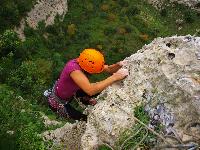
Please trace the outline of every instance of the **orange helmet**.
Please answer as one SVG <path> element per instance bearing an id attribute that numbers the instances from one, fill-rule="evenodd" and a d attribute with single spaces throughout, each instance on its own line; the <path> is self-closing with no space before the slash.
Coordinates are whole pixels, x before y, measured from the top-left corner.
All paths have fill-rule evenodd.
<path id="1" fill-rule="evenodd" d="M 103 71 L 105 61 L 104 60 L 104 56 L 98 51 L 94 49 L 85 49 L 80 55 L 78 59 L 78 62 L 82 69 L 88 72 L 89 73 L 99 73 Z"/>

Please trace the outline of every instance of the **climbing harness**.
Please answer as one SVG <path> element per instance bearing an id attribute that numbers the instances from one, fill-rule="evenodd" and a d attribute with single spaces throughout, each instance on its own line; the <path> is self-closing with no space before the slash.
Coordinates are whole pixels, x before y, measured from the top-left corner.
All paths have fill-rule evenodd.
<path id="1" fill-rule="evenodd" d="M 45 91 L 44 94 L 44 95 L 48 97 L 48 101 L 49 107 L 50 107 L 52 111 L 56 112 L 60 117 L 65 118 L 69 118 L 69 116 L 65 107 L 65 106 L 69 101 L 64 100 L 60 98 L 56 95 L 56 91 L 55 91 L 57 83 L 57 80 L 53 86 L 53 88 Z"/>
<path id="2" fill-rule="evenodd" d="M 80 112 L 71 106 L 70 103 L 74 97 L 67 99 L 69 100 L 64 100 L 60 98 L 56 95 L 56 90 L 55 92 L 56 86 L 57 84 L 55 83 L 52 89 L 49 90 L 45 93 L 48 93 L 48 102 L 49 106 L 51 109 L 53 111 L 58 114 L 61 118 L 65 118 L 69 119 L 80 120 L 86 121 L 87 119 L 87 115 L 84 114 Z"/>

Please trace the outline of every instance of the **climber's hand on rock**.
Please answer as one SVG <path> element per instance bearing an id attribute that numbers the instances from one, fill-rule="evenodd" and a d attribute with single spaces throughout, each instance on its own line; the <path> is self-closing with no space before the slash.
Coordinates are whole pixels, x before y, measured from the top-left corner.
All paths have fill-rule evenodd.
<path id="1" fill-rule="evenodd" d="M 124 61 L 119 61 L 117 64 L 122 67 L 122 66 L 126 66 L 128 62 L 126 61 L 128 60 L 122 60 Z"/>
<path id="2" fill-rule="evenodd" d="M 112 75 L 112 76 L 116 78 L 116 80 L 121 80 L 125 78 L 128 74 L 128 70 L 126 69 L 119 69 L 117 72 Z"/>

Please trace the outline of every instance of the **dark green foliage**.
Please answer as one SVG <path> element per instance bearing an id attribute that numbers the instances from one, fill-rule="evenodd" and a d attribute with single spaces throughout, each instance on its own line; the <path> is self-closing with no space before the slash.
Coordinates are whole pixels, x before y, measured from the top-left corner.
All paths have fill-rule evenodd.
<path id="1" fill-rule="evenodd" d="M 10 30 L 5 30 L 5 32 L 0 35 L 0 69 L 0 82 L 3 83 L 5 82 L 10 73 L 17 65 L 17 61 L 15 59 L 15 55 L 20 48 L 22 44 L 22 43 L 17 36 L 17 35 L 14 31 Z"/>
<path id="2" fill-rule="evenodd" d="M 107 19 L 108 18 L 108 14 L 106 12 L 102 12 L 98 15 L 103 19 Z"/>
<path id="3" fill-rule="evenodd" d="M 112 150 L 110 148 L 105 145 L 102 145 L 98 147 L 98 150 Z"/>
<path id="4" fill-rule="evenodd" d="M 39 59 L 34 62 L 35 61 L 28 61 L 22 62 L 21 66 L 12 71 L 8 79 L 7 78 L 7 83 L 14 88 L 16 88 L 20 90 L 23 94 L 29 94 L 29 97 L 33 97 L 37 100 L 39 101 L 41 97 L 43 92 L 45 89 L 45 85 L 50 82 L 51 76 L 51 62 L 45 60 Z"/>
<path id="5" fill-rule="evenodd" d="M 56 80 L 58 79 L 62 69 L 64 68 L 64 60 L 63 56 L 62 56 L 58 53 L 54 53 L 52 60 L 53 59 L 54 60 L 53 65 L 52 69 L 53 67 L 54 69 L 52 70 L 53 74 L 53 79 Z"/>
<path id="6" fill-rule="evenodd" d="M 31 9 L 36 0 L 1 0 L 0 5 L 0 33 L 6 29 L 11 28 L 12 28 L 16 25 L 19 25 L 19 23 L 21 19 L 26 13 L 27 12 Z"/>
<path id="7" fill-rule="evenodd" d="M 15 50 L 19 48 L 21 42 L 20 41 L 15 32 L 11 30 L 7 30 L 1 35 L 0 36 L 0 57 L 6 56 L 6 55 L 12 51 L 14 52 Z"/>
<path id="8" fill-rule="evenodd" d="M 33 110 L 29 104 L 29 102 L 23 99 L 23 98 L 13 91 L 8 87 L 0 84 L 0 117 L 0 139 L 1 137 L 0 144 L 0 149 L 17 149 L 25 149 L 29 150 L 36 149 L 41 149 L 41 150 L 45 149 L 45 147 L 44 143 L 41 138 L 37 135 L 43 130 L 44 130 L 44 126 L 42 122 L 41 117 L 38 112 Z"/>
<path id="9" fill-rule="evenodd" d="M 14 87 L 18 87 L 19 89 L 27 94 L 27 93 L 31 93 L 32 90 L 34 85 L 36 85 L 42 83 L 42 81 L 41 81 L 38 73 L 36 64 L 35 63 L 31 61 L 26 61 L 28 62 L 23 62 L 21 66 L 11 73 L 11 75 L 9 79 L 8 80 L 8 84 Z"/>
<path id="10" fill-rule="evenodd" d="M 121 7 L 128 7 L 129 5 L 129 0 L 118 0 L 118 4 L 119 3 Z"/>
<path id="11" fill-rule="evenodd" d="M 0 60 L 0 83 L 5 83 L 5 82 L 7 78 L 10 74 L 10 73 L 15 67 L 13 56 L 13 53 L 11 53 L 13 52 L 9 53 L 7 57 L 2 57 Z"/>
<path id="12" fill-rule="evenodd" d="M 104 33 L 106 36 L 110 36 L 108 35 L 112 36 L 116 33 L 116 29 L 110 26 L 104 29 Z"/>
<path id="13" fill-rule="evenodd" d="M 161 16 L 166 17 L 167 15 L 167 11 L 164 7 L 160 12 Z"/>
<path id="14" fill-rule="evenodd" d="M 3 0 L 1 1 L 0 10 L 0 21 L 1 19 L 0 26 L 0 32 L 1 32 L 7 28 L 5 27 L 13 27 L 13 25 L 17 25 L 19 23 L 20 17 L 19 10 L 17 9 L 17 5 L 13 2 L 15 1 L 7 0 L 9 1 L 5 0 Z"/>
<path id="15" fill-rule="evenodd" d="M 138 7 L 133 5 L 134 6 L 130 6 L 126 11 L 126 15 L 129 17 L 132 17 L 139 14 L 140 12 L 139 8 Z"/>
<path id="16" fill-rule="evenodd" d="M 132 26 L 128 25 L 125 25 L 124 28 L 125 29 L 127 33 L 131 33 L 133 29 L 132 30 Z"/>
<path id="17" fill-rule="evenodd" d="M 146 111 L 145 113 L 144 106 L 143 105 L 139 105 L 141 106 L 136 107 L 134 111 L 134 113 L 135 117 L 139 119 L 141 121 L 146 124 L 148 124 L 150 119 L 147 113 Z"/>
<path id="18" fill-rule="evenodd" d="M 188 11 L 189 12 L 185 12 L 184 17 L 185 21 L 188 23 L 193 23 L 195 20 L 195 16 L 193 15 L 196 15 L 192 13 Z"/>
<path id="19" fill-rule="evenodd" d="M 22 44 L 20 48 L 18 48 L 14 54 L 15 58 L 18 59 L 24 60 L 31 59 L 33 55 L 37 53 L 39 48 L 40 48 L 41 45 L 40 40 L 34 37 L 32 38 L 27 38 L 25 42 Z"/>

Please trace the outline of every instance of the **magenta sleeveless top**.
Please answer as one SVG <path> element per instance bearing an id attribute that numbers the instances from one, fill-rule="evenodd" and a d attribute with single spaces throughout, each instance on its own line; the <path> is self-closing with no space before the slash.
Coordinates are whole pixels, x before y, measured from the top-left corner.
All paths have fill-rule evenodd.
<path id="1" fill-rule="evenodd" d="M 66 100 L 74 95 L 80 88 L 73 80 L 70 76 L 70 73 L 76 70 L 82 70 L 78 63 L 76 59 L 71 59 L 73 60 L 68 61 L 64 68 L 65 69 L 63 69 L 58 81 L 57 80 L 56 88 L 56 92 L 57 96 L 64 100 Z"/>

